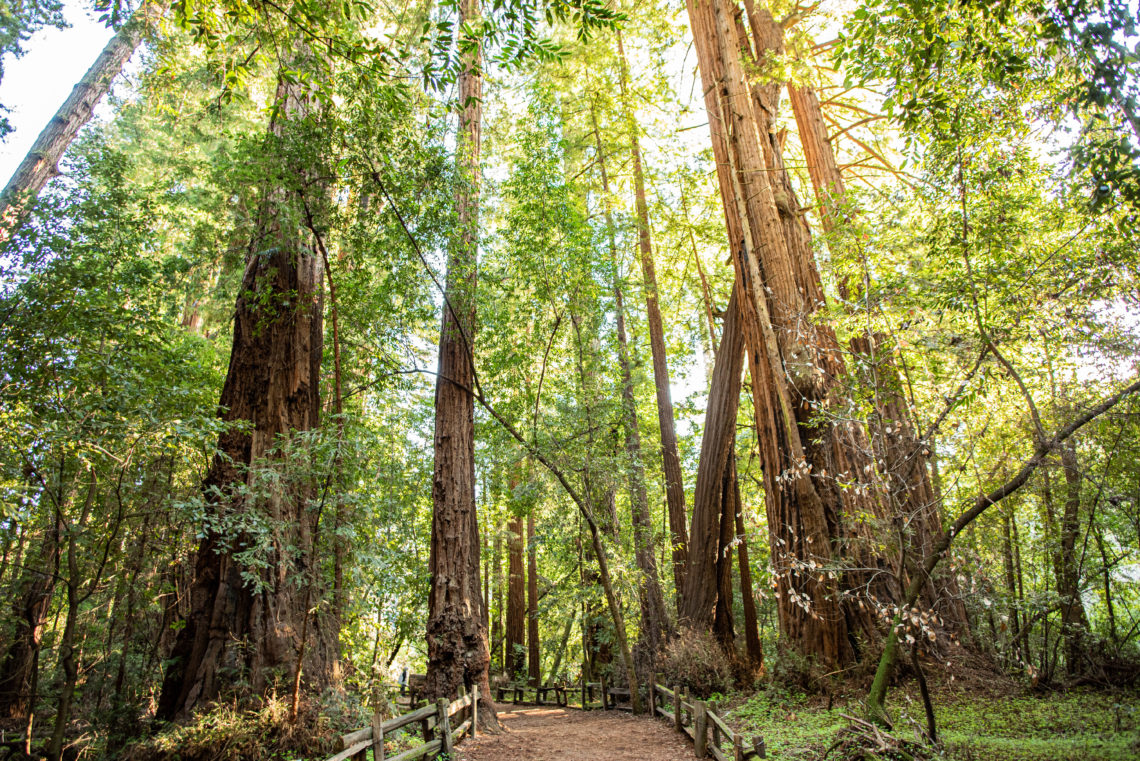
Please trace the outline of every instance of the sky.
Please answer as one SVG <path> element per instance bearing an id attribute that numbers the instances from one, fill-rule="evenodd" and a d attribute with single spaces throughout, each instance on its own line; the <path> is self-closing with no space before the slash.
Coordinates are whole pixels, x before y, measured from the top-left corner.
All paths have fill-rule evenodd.
<path id="1" fill-rule="evenodd" d="M 65 18 L 71 24 L 70 28 L 41 30 L 25 43 L 26 54 L 21 58 L 4 60 L 4 78 L 0 84 L 0 102 L 12 110 L 8 117 L 15 130 L 0 146 L 0 173 L 5 183 L 31 147 L 38 134 L 48 122 L 113 34 L 89 9 L 93 3 L 68 0 L 65 4 Z"/>

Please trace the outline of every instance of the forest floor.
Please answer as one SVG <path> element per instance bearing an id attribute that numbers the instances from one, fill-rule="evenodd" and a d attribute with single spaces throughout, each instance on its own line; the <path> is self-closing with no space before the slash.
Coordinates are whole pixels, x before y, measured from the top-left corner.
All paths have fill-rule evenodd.
<path id="1" fill-rule="evenodd" d="M 498 716 L 506 731 L 497 735 L 483 734 L 463 742 L 457 749 L 456 761 L 635 761 L 691 761 L 693 754 L 692 744 L 663 721 L 637 717 L 618 711 L 588 711 L 548 707 L 530 707 L 502 705 L 498 707 Z"/>
<path id="2" fill-rule="evenodd" d="M 1104 691 L 1085 688 L 1052 691 L 1031 689 L 1002 680 L 991 684 L 943 682 L 934 686 L 932 698 L 941 746 L 928 751 L 931 758 L 952 761 L 1086 761 L 1135 761 L 1140 758 L 1140 694 L 1133 690 Z M 828 757 L 827 752 L 848 722 L 847 716 L 863 716 L 864 689 L 833 699 L 770 688 L 745 696 L 726 696 L 727 722 L 747 736 L 762 735 L 772 758 L 807 761 L 842 758 L 839 752 Z M 891 690 L 887 707 L 895 722 L 894 736 L 906 740 L 917 740 L 926 720 L 921 699 L 912 683 Z"/>

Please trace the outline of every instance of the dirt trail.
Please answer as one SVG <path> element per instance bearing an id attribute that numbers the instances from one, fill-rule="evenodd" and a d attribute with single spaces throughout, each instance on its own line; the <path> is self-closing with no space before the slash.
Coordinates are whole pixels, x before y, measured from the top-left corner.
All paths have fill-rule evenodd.
<path id="1" fill-rule="evenodd" d="M 498 735 L 481 734 L 476 738 L 467 739 L 456 749 L 458 761 L 691 761 L 694 756 L 691 744 L 661 719 L 637 718 L 621 711 L 584 711 L 552 707 L 530 707 L 501 705 L 497 714 L 506 731 Z"/>

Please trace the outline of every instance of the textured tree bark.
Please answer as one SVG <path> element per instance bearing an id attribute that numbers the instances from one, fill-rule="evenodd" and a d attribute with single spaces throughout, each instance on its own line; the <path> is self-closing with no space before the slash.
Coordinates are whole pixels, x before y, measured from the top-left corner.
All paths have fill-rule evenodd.
<path id="1" fill-rule="evenodd" d="M 874 393 L 874 410 L 870 422 L 870 436 L 885 484 L 892 521 L 903 528 L 904 545 L 901 549 L 912 562 L 925 556 L 942 530 L 939 503 L 928 470 L 929 446 L 919 441 L 892 351 L 888 349 L 885 335 L 875 334 L 853 339 L 851 345 L 864 383 Z M 830 236 L 848 220 L 844 183 L 814 89 L 809 86 L 796 86 L 789 83 L 788 90 L 824 229 Z M 959 635 L 969 635 L 968 617 L 953 573 L 942 573 L 939 578 L 929 580 L 921 598 L 926 606 L 938 614 L 947 629 Z M 847 281 L 840 281 L 840 295 L 845 299 L 851 298 Z M 904 588 L 909 580 L 903 577 L 899 582 Z"/>
<path id="2" fill-rule="evenodd" d="M 781 630 L 785 641 L 826 665 L 846 664 L 855 656 L 852 626 L 873 637 L 877 631 L 871 613 L 841 600 L 840 590 L 886 593 L 871 587 L 876 562 L 853 516 L 861 514 L 873 520 L 884 517 L 879 491 L 873 482 L 869 448 L 861 428 L 846 421 L 840 378 L 846 373 L 834 334 L 811 318 L 825 302 L 807 230 L 782 161 L 773 126 L 781 85 L 778 79 L 750 87 L 744 76 L 744 57 L 750 70 L 761 67 L 766 53 L 782 51 L 782 30 L 767 11 L 749 7 L 755 52 L 736 9 L 726 0 L 687 4 L 703 82 L 724 206 L 736 209 L 736 224 L 729 220 L 729 233 L 741 294 L 770 531 L 770 549 L 777 577 Z"/>
<path id="3" fill-rule="evenodd" d="M 763 666 L 763 652 L 759 636 L 758 620 L 755 602 L 754 589 L 748 552 L 746 534 L 743 519 L 743 507 L 740 500 L 739 481 L 737 481 L 734 490 L 735 528 L 736 526 L 740 586 L 742 601 L 746 647 L 746 656 L 753 669 Z"/>
<path id="4" fill-rule="evenodd" d="M 541 684 L 541 652 L 539 636 L 537 571 L 535 535 L 535 519 L 533 509 L 527 518 L 527 617 L 528 677 L 532 685 L 537 686 Z"/>
<path id="5" fill-rule="evenodd" d="M 146 2 L 114 35 L 42 131 L 0 194 L 0 241 L 7 240 L 28 206 L 34 201 L 48 181 L 59 173 L 59 161 L 82 127 L 90 121 L 95 108 L 109 90 L 113 81 L 143 39 L 149 25 L 158 17 L 157 4 Z"/>
<path id="6" fill-rule="evenodd" d="M 506 659 L 507 671 L 511 678 L 515 678 L 525 671 L 526 604 L 525 597 L 525 576 L 522 520 L 520 516 L 512 516 L 508 525 L 509 541 Z"/>
<path id="7" fill-rule="evenodd" d="M 657 403 L 671 540 L 675 590 L 683 591 L 687 554 L 686 517 L 684 483 L 679 459 L 662 319 L 659 303 L 659 294 L 653 252 L 643 167 L 636 120 L 628 90 L 628 67 L 619 30 L 616 36 L 621 68 L 619 82 L 623 107 L 630 137 L 631 155 L 635 187 L 635 200 L 638 234 L 639 257 L 643 278 Z"/>
<path id="8" fill-rule="evenodd" d="M 835 153 L 828 136 L 820 105 L 814 89 L 809 86 L 799 86 L 789 83 L 787 87 L 809 173 L 820 210 L 820 217 L 825 231 L 830 234 L 843 222 L 841 208 L 845 200 L 845 185 L 835 157 Z"/>
<path id="9" fill-rule="evenodd" d="M 722 477 L 721 511 L 719 523 L 716 570 L 717 598 L 714 615 L 713 632 L 726 653 L 735 655 L 735 628 L 734 624 L 732 572 L 733 560 L 731 549 L 735 526 L 733 515 L 735 511 L 735 494 L 737 486 L 735 460 L 735 446 L 730 450 L 729 458 Z"/>
<path id="10" fill-rule="evenodd" d="M 652 543 L 652 534 L 638 420 L 634 394 L 625 321 L 623 294 L 618 275 L 618 262 L 615 229 L 610 202 L 610 189 L 602 144 L 595 111 L 591 109 L 597 153 L 597 160 L 604 197 L 603 205 L 613 273 L 613 283 L 621 390 L 624 418 L 626 455 L 628 459 L 630 499 L 635 550 L 635 560 L 642 575 L 638 587 L 638 598 L 641 616 L 641 644 L 653 661 L 672 633 L 666 610 Z"/>
<path id="11" fill-rule="evenodd" d="M 302 587 L 309 582 L 318 512 L 308 509 L 310 487 L 288 484 L 271 487 L 269 496 L 246 496 L 245 488 L 259 467 L 278 467 L 276 448 L 287 442 L 294 432 L 310 430 L 319 424 L 319 387 L 323 334 L 320 259 L 296 222 L 303 217 L 298 193 L 279 186 L 265 189 L 235 309 L 233 348 L 220 402 L 220 417 L 227 422 L 249 421 L 251 428 L 233 426 L 222 434 L 202 489 L 213 517 L 199 546 L 185 627 L 180 631 L 172 653 L 174 664 L 166 671 L 157 716 L 170 720 L 216 697 L 237 680 L 248 684 L 254 694 L 262 694 L 279 676 L 293 677 L 307 612 Z M 289 138 L 310 119 L 311 95 L 299 84 L 279 80 L 270 132 L 277 139 Z M 306 649 L 304 671 L 311 685 L 318 687 L 327 682 L 338 632 L 318 620 L 314 633 L 315 645 Z M 224 525 L 228 515 L 258 511 L 271 524 L 266 536 L 232 535 Z M 247 571 L 235 553 L 252 549 L 265 557 L 255 585 L 242 578 Z M 310 167 L 298 169 L 303 174 L 313 174 Z"/>
<path id="12" fill-rule="evenodd" d="M 1065 643 L 1066 669 L 1070 676 L 1078 675 L 1081 671 L 1087 654 L 1089 624 L 1080 594 L 1080 569 L 1076 552 L 1080 526 L 1081 485 L 1082 479 L 1075 447 L 1071 442 L 1061 448 L 1061 462 L 1066 484 L 1066 499 L 1061 522 L 1059 557 L 1060 573 L 1057 580 L 1057 589 L 1062 602 L 1062 635 Z"/>
<path id="13" fill-rule="evenodd" d="M 480 545 L 475 498 L 474 448 L 473 345 L 476 324 L 475 305 L 478 239 L 482 113 L 482 47 L 475 43 L 465 54 L 458 87 L 460 114 L 457 142 L 457 162 L 461 179 L 456 195 L 459 235 L 449 248 L 435 402 L 436 415 L 434 444 L 433 511 L 430 563 L 431 585 L 427 630 L 428 656 L 426 695 L 430 698 L 456 698 L 460 686 L 480 688 L 479 720 L 487 729 L 499 729 L 489 682 L 489 651 L 480 582 Z M 479 0 L 463 0 L 460 5 L 460 24 L 476 21 L 481 15 Z"/>
<path id="14" fill-rule="evenodd" d="M 720 345 L 715 359 L 699 459 L 690 534 L 690 550 L 681 617 L 685 625 L 710 631 L 714 624 L 718 595 L 717 571 L 724 482 L 734 444 L 744 358 L 745 337 L 743 332 L 738 287 L 732 294 L 727 308 Z"/>

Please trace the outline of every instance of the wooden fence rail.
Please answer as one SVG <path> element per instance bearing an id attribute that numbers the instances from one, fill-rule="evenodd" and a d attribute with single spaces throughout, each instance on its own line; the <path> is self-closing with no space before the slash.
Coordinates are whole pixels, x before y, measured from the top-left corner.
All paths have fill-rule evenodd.
<path id="1" fill-rule="evenodd" d="M 371 726 L 348 733 L 341 738 L 341 751 L 325 761 L 364 761 L 370 748 L 373 752 L 373 761 L 408 761 L 452 752 L 455 745 L 465 737 L 473 735 L 477 732 L 479 691 L 476 685 L 469 694 L 464 694 L 462 688 L 459 699 L 450 702 L 444 697 L 434 703 L 386 721 L 381 721 L 374 715 Z M 395 756 L 385 757 L 384 738 L 396 730 L 418 723 L 421 734 L 422 743 Z M 463 721 L 456 726 L 452 727 L 452 719 L 461 713 Z"/>
<path id="2" fill-rule="evenodd" d="M 684 700 L 679 685 L 670 689 L 654 682 L 650 698 L 651 715 L 664 717 L 672 722 L 675 729 L 685 733 L 694 743 L 694 750 L 697 758 L 705 758 L 710 755 L 720 761 L 742 761 L 767 758 L 766 745 L 762 737 L 756 736 L 749 741 L 740 733 L 734 732 L 717 712 L 718 706 L 714 703 L 696 700 Z"/>

